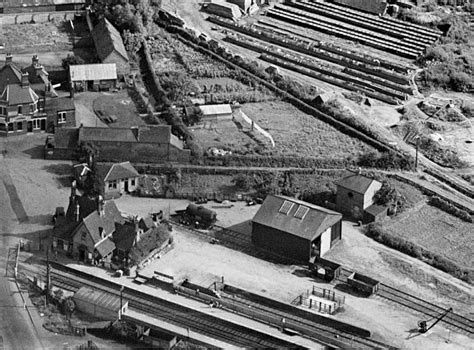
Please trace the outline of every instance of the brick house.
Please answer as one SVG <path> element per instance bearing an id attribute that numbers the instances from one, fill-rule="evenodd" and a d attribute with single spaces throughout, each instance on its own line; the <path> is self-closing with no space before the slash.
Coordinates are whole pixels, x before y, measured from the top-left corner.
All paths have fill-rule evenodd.
<path id="1" fill-rule="evenodd" d="M 130 68 L 128 55 L 119 32 L 106 18 L 102 18 L 94 27 L 92 31 L 92 36 L 99 59 L 103 63 L 116 64 L 117 75 L 126 75 L 130 73 Z"/>
<path id="2" fill-rule="evenodd" d="M 13 59 L 11 54 L 7 54 L 5 64 L 0 70 L 0 135 L 5 136 L 24 134 L 28 132 L 49 131 L 55 126 L 57 127 L 62 125 L 75 126 L 75 108 L 71 98 L 59 98 L 49 79 L 49 75 L 44 68 L 39 62 L 38 57 L 34 54 L 31 64 L 24 68 L 20 68 L 13 63 Z"/>
<path id="3" fill-rule="evenodd" d="M 301 262 L 307 263 L 314 257 L 320 258 L 333 247 L 341 238 L 341 223 L 342 215 L 331 210 L 289 197 L 278 195 L 268 195 L 252 220 L 252 241 L 256 246 Z"/>
<path id="4" fill-rule="evenodd" d="M 135 191 L 138 185 L 139 174 L 136 169 L 132 166 L 130 162 L 121 162 L 123 163 L 105 164 L 96 164 L 96 171 L 104 183 L 104 198 L 112 198 L 119 197 L 121 194 Z"/>
<path id="5" fill-rule="evenodd" d="M 66 253 L 81 261 L 96 264 L 101 263 L 106 264 L 110 263 L 114 251 L 116 247 L 112 239 L 117 224 L 123 224 L 125 220 L 113 201 L 104 201 L 101 197 L 93 198 L 77 195 L 74 181 L 71 188 L 71 193 L 69 203 L 65 216 L 57 217 L 53 231 L 53 248 L 55 252 Z"/>
<path id="6" fill-rule="evenodd" d="M 353 218 L 360 221 L 364 215 L 364 211 L 369 207 L 374 204 L 373 198 L 376 192 L 382 187 L 382 183 L 374 179 L 358 174 L 354 174 L 344 178 L 337 183 L 336 184 L 337 188 L 336 199 L 336 210 L 337 210 L 345 215 Z"/>
<path id="7" fill-rule="evenodd" d="M 158 126 L 144 126 L 128 128 L 89 127 L 71 128 L 63 128 L 59 129 L 54 136 L 47 139 L 45 147 L 45 157 L 49 159 L 72 159 L 74 153 L 79 147 L 81 143 L 89 143 L 99 150 L 95 161 L 102 162 L 121 162 L 125 161 L 158 163 L 169 162 L 188 162 L 190 158 L 190 149 L 184 149 L 184 143 L 171 133 L 171 126 L 167 125 L 160 125 Z"/>

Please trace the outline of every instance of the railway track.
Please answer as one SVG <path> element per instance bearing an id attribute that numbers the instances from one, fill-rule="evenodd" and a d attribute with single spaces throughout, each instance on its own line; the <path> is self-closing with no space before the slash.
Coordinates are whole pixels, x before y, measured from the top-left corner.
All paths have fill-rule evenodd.
<path id="1" fill-rule="evenodd" d="M 129 302 L 129 307 L 135 310 L 151 316 L 182 327 L 186 327 L 193 331 L 240 347 L 250 348 L 295 348 L 294 344 L 288 342 L 240 325 L 164 300 L 130 288 L 125 287 L 121 296 Z M 68 286 L 69 290 L 76 291 L 83 286 L 87 286 L 105 291 L 114 295 L 120 295 L 120 289 L 121 285 L 113 282 L 101 279 L 79 271 L 72 272 L 66 267 L 59 267 L 59 264 L 53 263 L 55 267 L 51 270 L 53 283 L 58 286 L 63 285 Z"/>
<path id="2" fill-rule="evenodd" d="M 446 311 L 444 308 L 424 300 L 405 292 L 399 290 L 382 283 L 380 285 L 377 295 L 383 298 L 408 308 L 412 310 L 417 311 L 433 318 L 437 317 L 441 314 Z M 458 314 L 452 312 L 447 314 L 447 316 L 443 318 L 441 322 L 445 323 L 448 327 L 461 332 L 469 336 L 474 337 L 474 321 Z"/>
<path id="3" fill-rule="evenodd" d="M 421 313 L 430 317 L 437 317 L 445 311 L 447 311 L 444 308 L 408 293 L 392 287 L 384 283 L 380 283 L 379 288 L 376 295 L 389 301 L 417 312 Z M 440 322 L 444 322 L 447 327 L 472 337 L 474 337 L 474 321 L 461 315 L 451 312 Z M 354 272 L 346 268 L 341 268 L 341 274 L 338 278 L 339 281 L 347 283 L 347 278 Z"/>

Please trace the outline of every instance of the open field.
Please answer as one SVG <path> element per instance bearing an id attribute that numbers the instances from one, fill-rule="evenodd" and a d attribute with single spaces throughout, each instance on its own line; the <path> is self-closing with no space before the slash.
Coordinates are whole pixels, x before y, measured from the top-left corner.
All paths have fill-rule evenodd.
<path id="1" fill-rule="evenodd" d="M 472 253 L 474 250 L 474 241 L 472 238 L 472 230 L 473 224 L 466 222 L 435 207 L 425 204 L 418 210 L 414 210 L 385 223 L 384 226 L 390 233 L 414 242 L 427 249 L 443 256 L 450 260 L 471 269 L 474 265 L 474 257 Z"/>
<path id="2" fill-rule="evenodd" d="M 314 157 L 324 157 L 330 154 L 334 158 L 345 158 L 349 156 L 356 156 L 361 153 L 371 150 L 371 147 L 356 139 L 341 133 L 331 126 L 319 120 L 300 111 L 290 104 L 283 102 L 267 102 L 265 103 L 250 103 L 242 105 L 242 109 L 246 115 L 257 122 L 260 126 L 271 134 L 275 141 L 276 146 L 272 153 L 284 155 Z"/>

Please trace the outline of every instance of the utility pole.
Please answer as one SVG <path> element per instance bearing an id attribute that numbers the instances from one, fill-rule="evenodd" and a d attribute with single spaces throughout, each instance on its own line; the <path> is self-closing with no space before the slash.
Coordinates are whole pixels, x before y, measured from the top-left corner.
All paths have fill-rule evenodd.
<path id="1" fill-rule="evenodd" d="M 121 320 L 122 316 L 123 294 L 124 287 L 125 286 L 121 285 L 120 292 L 120 307 L 119 316 L 119 320 Z"/>
<path id="2" fill-rule="evenodd" d="M 51 282 L 51 269 L 49 257 L 49 247 L 48 245 L 47 252 L 47 259 L 46 278 L 46 305 L 48 302 L 48 298 L 50 291 L 52 287 Z"/>
<path id="3" fill-rule="evenodd" d="M 416 147 L 415 164 L 415 171 L 417 170 L 418 164 L 418 158 L 419 148 L 420 136 L 418 135 L 415 137 L 416 141 Z"/>

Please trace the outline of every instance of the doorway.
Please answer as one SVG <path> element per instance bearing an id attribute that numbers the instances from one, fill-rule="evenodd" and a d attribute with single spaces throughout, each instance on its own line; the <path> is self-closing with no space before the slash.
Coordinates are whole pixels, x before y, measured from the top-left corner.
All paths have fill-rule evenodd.
<path id="1" fill-rule="evenodd" d="M 130 192 L 129 191 L 129 181 L 127 178 L 124 182 L 124 188 L 126 193 Z"/>

